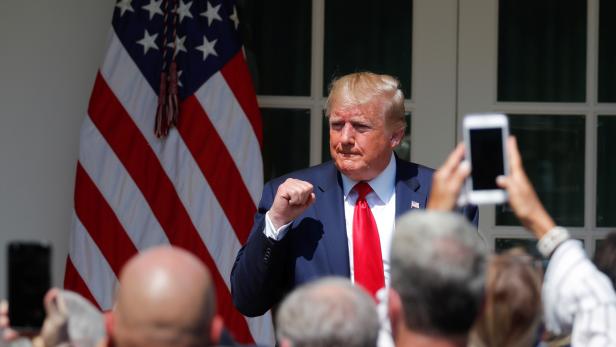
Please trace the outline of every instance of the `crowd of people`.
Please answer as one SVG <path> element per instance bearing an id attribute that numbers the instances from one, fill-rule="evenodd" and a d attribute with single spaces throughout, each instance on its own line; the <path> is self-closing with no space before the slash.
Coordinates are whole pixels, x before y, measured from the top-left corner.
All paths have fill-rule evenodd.
<path id="1" fill-rule="evenodd" d="M 544 271 L 542 263 L 519 249 L 493 255 L 477 230 L 477 207 L 457 207 L 464 182 L 472 172 L 464 159 L 464 146 L 460 143 L 437 171 L 399 159 L 392 153 L 404 134 L 403 97 L 395 77 L 357 72 L 334 81 L 328 101 L 331 161 L 266 183 L 250 238 L 240 251 L 231 275 L 232 296 L 237 309 L 247 316 L 259 316 L 271 308 L 274 312 L 277 343 L 280 347 L 491 346 L 616 346 L 616 233 L 609 235 L 596 251 L 593 264 L 579 241 L 572 239 L 565 228 L 557 226 L 540 201 L 525 172 L 515 138 L 507 140 L 510 173 L 497 179 L 498 186 L 507 191 L 509 204 L 522 225 L 536 238 L 539 252 L 550 261 Z M 113 310 L 105 316 L 68 292 L 53 289 L 44 300 L 48 316 L 39 335 L 28 342 L 35 346 L 187 346 L 235 345 L 216 309 L 215 290 L 208 270 L 198 258 L 183 250 L 168 245 L 142 252 L 123 266 Z M 10 327 L 3 304 L 0 319 L 5 343 L 19 337 Z"/>

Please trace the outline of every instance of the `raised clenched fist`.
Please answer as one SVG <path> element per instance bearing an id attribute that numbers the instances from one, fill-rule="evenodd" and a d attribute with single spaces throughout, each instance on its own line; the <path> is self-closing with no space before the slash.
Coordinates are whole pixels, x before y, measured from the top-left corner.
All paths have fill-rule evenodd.
<path id="1" fill-rule="evenodd" d="M 281 226 L 290 222 L 305 211 L 315 200 L 315 195 L 313 191 L 313 185 L 308 182 L 296 179 L 289 178 L 278 187 L 272 206 L 269 211 L 269 217 L 275 228 L 277 229 Z"/>

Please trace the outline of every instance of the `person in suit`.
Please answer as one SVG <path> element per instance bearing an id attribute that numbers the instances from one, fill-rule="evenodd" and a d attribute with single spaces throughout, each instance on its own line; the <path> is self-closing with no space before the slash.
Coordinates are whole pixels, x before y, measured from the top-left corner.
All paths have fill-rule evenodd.
<path id="1" fill-rule="evenodd" d="M 392 152 L 404 136 L 406 124 L 404 116 L 404 96 L 395 77 L 367 72 L 359 72 L 344 76 L 332 82 L 326 110 L 329 123 L 331 161 L 283 176 L 266 183 L 248 240 L 238 253 L 231 274 L 231 290 L 234 303 L 240 312 L 247 316 L 260 316 L 281 301 L 282 297 L 296 286 L 324 276 L 343 276 L 364 287 L 374 297 L 389 282 L 389 251 L 396 217 L 411 209 L 424 209 L 428 202 L 433 172 L 430 168 L 400 159 Z M 468 208 L 463 212 L 477 225 L 477 208 Z"/>

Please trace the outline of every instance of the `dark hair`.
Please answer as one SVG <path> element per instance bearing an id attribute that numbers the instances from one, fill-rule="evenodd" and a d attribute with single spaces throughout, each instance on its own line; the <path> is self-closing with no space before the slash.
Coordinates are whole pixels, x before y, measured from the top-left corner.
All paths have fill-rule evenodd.
<path id="1" fill-rule="evenodd" d="M 391 286 L 400 295 L 404 313 L 404 320 L 407 328 L 420 333 L 445 337 L 454 337 L 467 335 L 480 311 L 483 298 L 485 266 L 485 248 L 475 228 L 458 214 L 429 211 L 416 211 L 405 215 L 396 222 L 396 230 L 392 244 L 391 259 Z"/>
<path id="2" fill-rule="evenodd" d="M 616 288 L 616 231 L 613 231 L 607 235 L 607 237 L 600 244 L 595 252 L 593 260 L 598 269 L 607 275 L 611 281 L 614 288 Z"/>

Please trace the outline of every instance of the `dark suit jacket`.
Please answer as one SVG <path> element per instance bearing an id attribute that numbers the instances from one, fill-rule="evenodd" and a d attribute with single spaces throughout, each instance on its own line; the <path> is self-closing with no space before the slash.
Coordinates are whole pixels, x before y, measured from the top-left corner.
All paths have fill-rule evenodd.
<path id="1" fill-rule="evenodd" d="M 343 192 L 341 176 L 332 161 L 299 171 L 274 179 L 265 185 L 248 241 L 239 251 L 231 273 L 231 290 L 234 304 L 242 314 L 250 317 L 262 315 L 280 301 L 284 295 L 296 286 L 324 276 L 337 276 L 350 277 L 348 246 L 345 222 Z M 316 201 L 301 215 L 293 221 L 285 237 L 279 241 L 271 240 L 264 235 L 265 215 L 270 208 L 279 185 L 290 177 L 313 183 Z M 409 210 L 413 202 L 418 203 L 420 208 L 425 208 L 431 187 L 433 170 L 424 166 L 401 160 L 396 157 L 396 217 Z M 478 216 L 476 206 L 463 211 L 476 226 Z"/>

